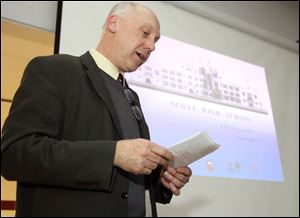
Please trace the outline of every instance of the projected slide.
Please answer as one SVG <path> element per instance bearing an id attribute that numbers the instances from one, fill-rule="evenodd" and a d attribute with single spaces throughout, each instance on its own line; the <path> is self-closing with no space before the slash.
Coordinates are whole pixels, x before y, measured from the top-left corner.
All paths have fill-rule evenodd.
<path id="1" fill-rule="evenodd" d="M 126 78 L 132 88 L 138 92 L 146 119 L 149 126 L 152 140 L 167 147 L 171 146 L 197 132 L 206 131 L 220 147 L 217 151 L 190 165 L 195 175 L 275 181 L 284 181 L 278 146 L 264 68 L 194 46 L 166 37 L 162 36 L 148 61 L 135 72 L 126 73 Z"/>

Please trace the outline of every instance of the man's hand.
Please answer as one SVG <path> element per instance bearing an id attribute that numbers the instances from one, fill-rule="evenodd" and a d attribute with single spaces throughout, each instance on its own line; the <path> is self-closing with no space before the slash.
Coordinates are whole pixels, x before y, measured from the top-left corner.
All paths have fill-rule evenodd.
<path id="1" fill-rule="evenodd" d="M 114 161 L 114 165 L 119 167 L 128 172 L 136 174 L 151 174 L 152 170 L 153 170 L 159 165 L 167 166 L 169 161 L 173 159 L 172 153 L 165 148 L 152 142 L 148 140 L 139 138 L 139 139 L 122 140 L 117 142 Z"/>
<path id="2" fill-rule="evenodd" d="M 178 196 L 179 194 L 180 196 L 180 190 L 185 184 L 189 182 L 189 179 L 192 174 L 192 172 L 190 168 L 186 166 L 184 167 L 180 167 L 175 169 L 171 167 L 168 166 L 166 169 L 162 170 L 161 177 L 161 181 L 163 185 L 171 191 L 172 191 L 172 193 Z"/>

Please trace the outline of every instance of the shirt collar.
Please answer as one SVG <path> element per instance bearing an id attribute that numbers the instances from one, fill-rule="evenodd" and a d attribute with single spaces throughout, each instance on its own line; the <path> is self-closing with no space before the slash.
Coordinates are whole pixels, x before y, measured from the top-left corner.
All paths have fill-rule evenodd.
<path id="1" fill-rule="evenodd" d="M 92 49 L 89 51 L 95 62 L 96 62 L 97 66 L 114 79 L 117 80 L 120 73 L 117 68 L 117 67 L 114 66 L 109 59 L 108 59 L 103 55 L 101 53 L 94 49 Z"/>

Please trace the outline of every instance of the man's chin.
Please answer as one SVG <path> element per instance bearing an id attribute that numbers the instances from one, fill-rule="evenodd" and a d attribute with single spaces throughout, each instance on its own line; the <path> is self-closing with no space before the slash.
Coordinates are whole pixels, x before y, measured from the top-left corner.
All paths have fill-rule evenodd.
<path id="1" fill-rule="evenodd" d="M 142 64 L 139 64 L 141 65 L 129 67 L 126 72 L 133 72 L 137 70 Z"/>

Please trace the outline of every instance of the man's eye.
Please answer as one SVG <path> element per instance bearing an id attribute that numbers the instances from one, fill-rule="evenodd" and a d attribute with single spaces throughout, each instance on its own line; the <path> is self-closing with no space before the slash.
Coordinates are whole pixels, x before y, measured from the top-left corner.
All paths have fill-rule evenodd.
<path id="1" fill-rule="evenodd" d="M 148 36 L 149 34 L 149 32 L 144 32 L 146 31 L 143 32 L 144 36 Z"/>

